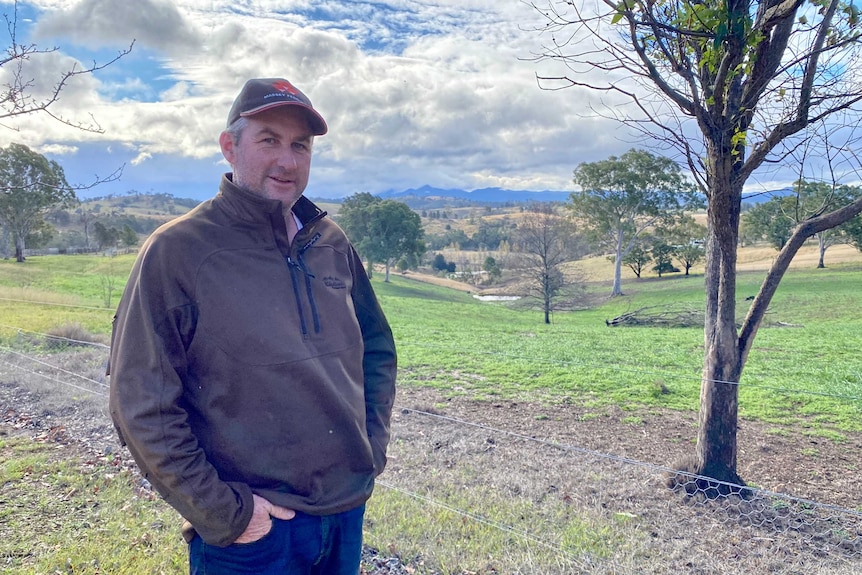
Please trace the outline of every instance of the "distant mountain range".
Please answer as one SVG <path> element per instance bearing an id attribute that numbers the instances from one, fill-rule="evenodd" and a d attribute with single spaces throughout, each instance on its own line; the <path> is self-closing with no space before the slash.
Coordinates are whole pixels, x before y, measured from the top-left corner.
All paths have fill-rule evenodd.
<path id="1" fill-rule="evenodd" d="M 440 209 L 448 207 L 467 207 L 475 205 L 507 205 L 511 206 L 522 205 L 534 202 L 568 202 L 572 191 L 549 190 L 539 191 L 509 190 L 500 188 L 485 188 L 469 191 L 462 189 L 446 189 L 425 185 L 421 187 L 402 190 L 389 190 L 375 195 L 382 198 L 400 201 L 414 209 Z M 111 198 L 126 198 L 126 203 L 132 201 L 127 198 L 151 196 L 157 200 L 173 199 L 177 202 L 193 205 L 199 203 L 199 199 L 179 199 L 168 193 L 156 194 L 144 194 L 134 191 L 130 191 L 123 195 L 113 195 L 87 198 L 86 201 L 97 202 Z M 778 196 L 785 196 L 793 193 L 791 187 L 757 193 L 743 193 L 743 203 L 760 203 Z M 310 198 L 320 202 L 340 203 L 344 198 L 336 198 L 323 196 L 317 197 Z"/>
<path id="2" fill-rule="evenodd" d="M 508 190 L 500 188 L 486 188 L 469 191 L 458 189 L 442 189 L 426 185 L 419 188 L 413 188 L 401 191 L 390 190 L 379 194 L 380 198 L 397 200 L 407 204 L 414 208 L 418 207 L 427 208 L 442 207 L 460 203 L 464 205 L 477 204 L 522 204 L 532 202 L 564 202 L 569 199 L 570 191 L 524 191 Z"/>
<path id="3" fill-rule="evenodd" d="M 571 192 L 547 190 L 543 191 L 526 191 L 508 190 L 500 188 L 486 188 L 469 191 L 461 189 L 442 189 L 426 185 L 419 188 L 413 188 L 401 191 L 391 190 L 378 194 L 381 198 L 401 201 L 413 208 L 432 208 L 456 205 L 487 204 L 522 204 L 532 202 L 565 202 L 569 200 Z M 771 199 L 777 196 L 785 196 L 794 193 L 790 187 L 781 189 L 755 193 L 751 192 L 743 193 L 743 202 L 752 203 L 760 203 Z"/>

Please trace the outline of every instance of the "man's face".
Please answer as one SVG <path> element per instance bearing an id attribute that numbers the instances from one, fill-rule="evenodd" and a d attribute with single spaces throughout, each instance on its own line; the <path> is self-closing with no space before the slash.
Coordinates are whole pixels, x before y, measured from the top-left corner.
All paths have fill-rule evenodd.
<path id="1" fill-rule="evenodd" d="M 302 194 L 308 182 L 310 169 L 313 135 L 303 112 L 290 106 L 282 106 L 248 117 L 248 123 L 237 142 L 227 131 L 221 134 L 220 143 L 223 154 L 233 168 L 233 182 L 240 187 L 266 198 L 282 201 L 287 208 L 292 207 Z"/>

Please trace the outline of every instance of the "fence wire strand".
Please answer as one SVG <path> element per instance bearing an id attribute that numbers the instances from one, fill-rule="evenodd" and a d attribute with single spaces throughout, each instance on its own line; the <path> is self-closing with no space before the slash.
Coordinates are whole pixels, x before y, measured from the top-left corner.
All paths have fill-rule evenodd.
<path id="1" fill-rule="evenodd" d="M 630 574 L 679 572 L 843 575 L 862 571 L 862 512 L 747 486 L 738 486 L 633 459 L 404 406 L 396 406 L 388 470 L 377 484 L 391 492 L 452 513 L 461 519 L 440 524 L 438 515 L 429 512 L 425 522 L 429 534 L 419 536 L 415 544 L 433 561 L 435 551 L 447 552 L 464 544 L 464 529 L 489 528 L 505 541 L 507 560 L 514 565 L 529 560 L 534 573 Z M 63 388 L 88 392 L 104 403 L 107 385 L 100 376 L 90 377 L 79 370 L 103 375 L 108 347 L 90 342 L 66 341 L 66 349 L 36 356 L 37 348 L 25 349 L 44 334 L 19 330 L 27 335 L 15 349 L 0 345 L 0 363 L 24 375 L 20 384 L 61 393 Z M 481 544 L 469 553 L 485 552 Z M 389 513 L 383 500 L 381 514 Z M 546 551 L 537 555 L 536 546 Z"/>

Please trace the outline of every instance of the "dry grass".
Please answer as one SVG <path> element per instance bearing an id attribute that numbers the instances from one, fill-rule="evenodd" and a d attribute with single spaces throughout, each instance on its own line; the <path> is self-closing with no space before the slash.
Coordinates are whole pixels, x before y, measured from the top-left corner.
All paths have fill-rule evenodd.
<path id="1" fill-rule="evenodd" d="M 716 575 L 816 574 L 847 575 L 862 570 L 858 534 L 862 518 L 800 504 L 794 500 L 759 492 L 746 500 L 733 496 L 711 501 L 700 496 L 688 497 L 664 488 L 665 470 L 591 452 L 475 426 L 406 409 L 397 415 L 390 463 L 369 509 L 368 542 L 382 548 L 390 547 L 419 564 L 424 557 L 428 574 L 441 565 L 444 573 L 638 574 L 694 573 Z"/>

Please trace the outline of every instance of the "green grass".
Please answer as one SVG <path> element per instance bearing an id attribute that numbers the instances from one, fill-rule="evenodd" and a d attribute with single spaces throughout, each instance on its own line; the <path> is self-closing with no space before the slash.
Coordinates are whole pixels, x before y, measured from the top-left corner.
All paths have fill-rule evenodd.
<path id="1" fill-rule="evenodd" d="M 394 274 L 387 285 L 377 273 L 373 281 L 398 342 L 400 386 L 430 386 L 448 393 L 480 398 L 576 403 L 586 408 L 582 418 L 605 417 L 606 407 L 615 404 L 628 413 L 622 421 L 637 428 L 645 412 L 667 409 L 697 411 L 704 339 L 701 328 L 607 328 L 605 320 L 639 308 L 665 305 L 703 307 L 703 277 L 682 277 L 626 283 L 626 297 L 611 299 L 590 310 L 554 314 L 551 326 L 542 323 L 542 312 L 517 310 L 502 304 L 479 302 L 467 294 L 422 283 Z M 63 457 L 55 446 L 9 438 L 0 441 L 0 497 L 0 560 L 6 573 L 183 573 L 186 569 L 185 549 L 177 534 L 178 518 L 163 502 L 141 496 L 127 473 L 117 470 L 108 459 L 81 464 L 80 457 Z M 859 288 L 862 271 L 858 266 L 836 266 L 827 270 L 790 270 L 774 298 L 766 321 L 802 326 L 760 329 L 740 384 L 740 416 L 770 423 L 770 432 L 780 437 L 796 431 L 840 443 L 862 428 L 862 292 Z M 526 500 L 484 490 L 457 489 L 432 495 L 437 507 L 381 486 L 368 506 L 367 540 L 385 553 L 394 550 L 406 558 L 417 558 L 413 568 L 422 573 L 422 556 L 430 558 L 426 567 L 448 573 L 467 571 L 493 572 L 500 564 L 501 551 L 544 572 L 543 560 L 558 564 L 583 555 L 601 557 L 631 540 L 635 519 L 616 520 L 573 512 L 564 505 L 544 507 L 538 517 Z M 124 282 L 132 263 L 132 257 L 49 256 L 29 259 L 25 264 L 0 261 L 0 345 L 21 339 L 20 329 L 41 333 L 74 324 L 107 337 L 120 289 L 107 307 L 102 277 Z M 494 525 L 533 525 L 563 553 L 538 555 L 505 530 L 458 518 L 456 510 L 468 509 Z M 763 273 L 742 273 L 739 277 L 740 316 L 746 311 L 745 297 L 757 292 Z M 816 450 L 808 449 L 799 456 L 816 459 Z M 470 481 L 468 469 L 457 480 Z"/>
<path id="2" fill-rule="evenodd" d="M 629 296 L 613 299 L 592 310 L 555 314 L 553 325 L 543 325 L 540 312 L 515 311 L 501 304 L 480 303 L 464 294 L 441 295 L 438 288 L 424 288 L 394 275 L 391 285 L 375 284 L 399 342 L 402 385 L 425 385 L 482 398 L 527 397 L 549 401 L 573 400 L 596 405 L 612 403 L 627 409 L 652 406 L 686 410 L 698 409 L 703 347 L 702 328 L 606 327 L 605 320 L 642 307 L 670 305 L 703 306 L 702 278 L 674 278 L 665 282 L 649 281 L 630 285 Z M 862 367 L 862 293 L 857 287 L 862 274 L 856 267 L 842 270 L 794 270 L 785 278 L 771 306 L 766 322 L 799 325 L 804 327 L 763 327 L 757 335 L 740 385 L 740 414 L 744 417 L 823 430 L 825 435 L 861 429 Z M 755 294 L 763 274 L 740 273 L 740 294 Z M 747 302 L 740 301 L 740 315 L 747 310 Z"/>
<path id="3" fill-rule="evenodd" d="M 528 499 L 474 485 L 469 489 L 435 491 L 430 495 L 430 503 L 383 486 L 377 488 L 366 513 L 365 543 L 390 552 L 395 552 L 413 564 L 419 573 L 503 573 L 509 565 L 530 565 L 532 572 L 541 573 L 554 572 L 561 565 L 575 566 L 580 557 L 606 558 L 629 545 L 629 540 L 637 535 L 635 530 L 621 522 L 608 522 L 604 518 L 577 512 L 561 501 L 539 507 Z M 437 558 L 427 564 L 427 570 L 423 568 L 421 557 Z M 511 527 L 522 524 L 526 529 Z M 467 516 L 461 510 L 470 510 Z"/>
<path id="4" fill-rule="evenodd" d="M 134 475 L 117 467 L 109 458 L 86 460 L 79 454 L 70 453 L 55 444 L 34 442 L 24 438 L 8 438 L 0 444 L 0 495 L 5 503 L 0 508 L 0 557 L 2 572 L 38 575 L 111 573 L 119 575 L 178 574 L 188 570 L 185 548 L 178 534 L 179 517 L 159 499 L 137 492 L 132 482 Z M 122 544 L 106 545 L 106 538 Z"/>
<path id="5" fill-rule="evenodd" d="M 656 407 L 691 411 L 698 408 L 703 349 L 702 328 L 606 327 L 605 320 L 642 307 L 667 306 L 703 308 L 703 277 L 697 276 L 627 282 L 623 298 L 613 298 L 590 310 L 554 314 L 552 325 L 544 325 L 540 311 L 515 310 L 504 304 L 479 302 L 468 294 L 418 282 L 394 273 L 387 284 L 379 273 L 372 278 L 399 345 L 400 385 L 421 385 L 478 398 L 528 398 L 541 401 L 576 401 L 596 408 L 613 403 L 627 410 Z M 839 439 L 842 433 L 861 430 L 862 350 L 862 269 L 856 264 L 824 269 L 792 269 L 782 281 L 765 321 L 802 327 L 764 327 L 758 332 L 740 384 L 740 416 L 772 423 L 799 426 L 812 432 Z M 0 342 L 19 336 L 15 327 L 41 332 L 74 322 L 97 334 L 109 335 L 113 311 L 133 261 L 132 256 L 49 256 L 29 258 L 24 264 L 0 261 Z M 745 272 L 738 275 L 739 317 L 748 309 L 745 298 L 757 292 L 764 273 Z M 117 285 L 111 307 L 105 306 L 103 278 L 110 277 Z"/>

